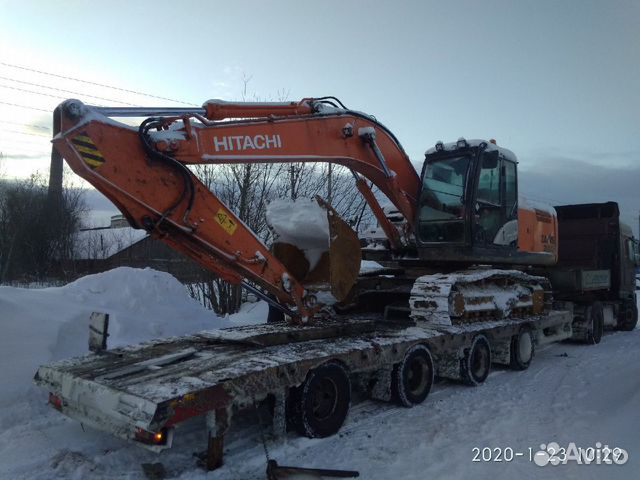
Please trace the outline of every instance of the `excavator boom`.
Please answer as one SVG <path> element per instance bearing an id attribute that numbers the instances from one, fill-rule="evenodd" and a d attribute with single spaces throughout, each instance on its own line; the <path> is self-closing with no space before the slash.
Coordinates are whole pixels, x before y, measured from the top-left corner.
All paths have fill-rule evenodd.
<path id="1" fill-rule="evenodd" d="M 373 118 L 361 113 L 331 106 L 318 100 L 306 99 L 296 103 L 232 103 L 210 100 L 200 109 L 102 109 L 86 106 L 76 100 L 66 101 L 56 109 L 54 147 L 67 161 L 73 170 L 103 193 L 125 214 L 132 226 L 145 229 L 156 237 L 231 283 L 238 284 L 247 279 L 262 287 L 282 305 L 295 306 L 295 311 L 285 308 L 286 312 L 303 320 L 314 314 L 322 306 L 234 213 L 199 181 L 186 165 L 227 163 L 306 162 L 332 162 L 348 167 L 389 237 L 393 247 L 401 247 L 402 238 L 385 217 L 366 179 L 381 190 L 411 223 L 414 218 L 420 183 L 419 177 L 395 137 Z M 157 115 L 146 120 L 136 129 L 115 121 L 108 116 L 144 116 L 149 114 Z"/>

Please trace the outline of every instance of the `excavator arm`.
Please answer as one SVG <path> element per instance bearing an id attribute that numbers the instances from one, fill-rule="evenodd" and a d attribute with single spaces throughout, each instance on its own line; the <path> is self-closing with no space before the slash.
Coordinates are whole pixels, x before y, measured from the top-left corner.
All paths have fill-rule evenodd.
<path id="1" fill-rule="evenodd" d="M 324 99 L 305 99 L 299 102 L 279 103 L 232 103 L 212 100 L 205 103 L 201 109 L 100 108 L 87 106 L 76 100 L 66 101 L 56 109 L 54 147 L 67 161 L 73 170 L 109 198 L 125 215 L 133 226 L 145 229 L 156 237 L 231 283 L 238 284 L 250 280 L 259 285 L 277 299 L 279 305 L 295 306 L 295 311 L 281 306 L 289 315 L 303 320 L 313 315 L 322 306 L 234 213 L 200 182 L 186 165 L 210 164 L 312 162 L 330 162 L 343 165 L 351 170 L 357 186 L 371 206 L 394 248 L 402 247 L 403 238 L 384 216 L 367 180 L 380 189 L 412 225 L 421 182 L 404 151 L 392 133 L 370 116 L 331 105 Z M 113 120 L 113 116 L 149 117 L 137 129 Z"/>

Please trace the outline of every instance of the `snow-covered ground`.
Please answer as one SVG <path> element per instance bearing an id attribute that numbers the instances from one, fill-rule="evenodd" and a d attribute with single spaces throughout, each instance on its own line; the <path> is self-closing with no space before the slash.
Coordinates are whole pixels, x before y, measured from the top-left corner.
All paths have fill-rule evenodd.
<path id="1" fill-rule="evenodd" d="M 365 400 L 354 404 L 340 434 L 326 439 L 305 439 L 291 434 L 281 441 L 269 440 L 269 452 L 282 464 L 359 470 L 363 479 L 411 479 L 446 478 L 503 479 L 519 478 L 636 479 L 640 461 L 640 330 L 607 334 L 600 345 L 590 347 L 562 343 L 540 350 L 527 372 L 494 369 L 486 384 L 475 388 L 444 382 L 436 384 L 425 404 L 409 409 Z M 89 313 L 94 310 L 111 312 L 111 346 L 225 326 L 262 322 L 267 317 L 264 303 L 246 305 L 243 312 L 227 319 L 217 318 L 189 298 L 181 285 L 169 275 L 155 271 L 123 268 L 82 279 L 64 287 L 35 290 L 0 287 L 0 479 L 31 479 L 144 478 L 141 463 L 163 462 L 171 479 L 263 479 L 266 465 L 258 424 L 259 412 L 247 412 L 239 417 L 227 438 L 225 464 L 220 470 L 207 474 L 196 467 L 192 453 L 204 449 L 206 434 L 203 422 L 190 422 L 177 430 L 173 448 L 158 455 L 80 425 L 47 406 L 47 393 L 32 385 L 31 379 L 39 364 L 86 352 Z M 536 465 L 528 457 L 552 441 L 565 448 L 572 441 L 578 448 L 597 447 L 597 442 L 626 449 L 629 457 L 625 465 Z M 511 462 L 473 462 L 485 448 L 513 449 L 514 457 Z"/>

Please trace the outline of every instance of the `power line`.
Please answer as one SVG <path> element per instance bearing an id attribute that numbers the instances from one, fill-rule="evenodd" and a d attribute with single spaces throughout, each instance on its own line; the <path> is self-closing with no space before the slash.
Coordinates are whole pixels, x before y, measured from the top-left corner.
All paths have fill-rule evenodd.
<path id="1" fill-rule="evenodd" d="M 39 147 L 45 147 L 49 148 L 51 145 L 48 140 L 41 142 L 35 142 L 32 140 L 23 139 L 19 138 L 0 138 L 0 145 L 13 145 L 17 144 L 26 145 L 31 145 Z"/>
<path id="2" fill-rule="evenodd" d="M 52 129 L 50 128 L 52 127 L 47 127 L 39 125 L 34 125 L 23 123 L 15 122 L 7 120 L 0 119 L 0 123 L 4 123 L 32 128 L 46 131 L 50 133 Z"/>
<path id="3" fill-rule="evenodd" d="M 90 81 L 80 79 L 46 72 L 22 66 L 11 64 L 4 62 L 0 62 L 0 64 L 8 67 L 36 73 L 64 79 L 102 87 L 125 92 L 144 96 L 163 100 L 167 100 L 172 102 L 195 106 L 200 106 L 189 102 L 149 94 L 142 92 L 122 88 Z"/>
<path id="4" fill-rule="evenodd" d="M 112 99 L 73 91 L 44 85 L 20 80 L 8 77 L 0 76 L 0 79 L 19 83 L 48 89 L 58 91 L 65 93 L 69 93 L 75 95 L 93 98 L 110 102 L 119 103 L 135 107 L 140 107 L 140 105 L 131 103 L 125 101 Z"/>
<path id="5" fill-rule="evenodd" d="M 34 110 L 40 111 L 48 113 L 54 113 L 50 110 L 48 110 L 40 108 L 22 105 L 8 102 L 0 101 L 0 104 L 3 104 L 16 107 Z"/>
<path id="6" fill-rule="evenodd" d="M 4 85 L 0 85 L 0 88 L 5 88 L 23 92 L 31 94 L 34 94 L 53 98 L 65 100 L 68 98 L 62 96 L 49 94 L 47 93 L 39 92 L 31 90 L 19 88 L 20 87 L 15 87 Z M 98 106 L 106 106 L 104 105 L 95 105 Z"/>
<path id="7" fill-rule="evenodd" d="M 48 135 L 30 132 L 26 132 L 17 130 L 3 129 L 0 133 L 11 133 L 23 135 L 27 135 L 36 137 L 45 138 L 50 138 L 50 136 Z"/>
<path id="8" fill-rule="evenodd" d="M 13 147 L 10 153 L 1 149 L 0 150 L 3 156 L 3 159 L 11 159 L 12 156 L 21 155 L 26 152 L 27 153 L 33 153 L 41 156 L 46 159 L 50 154 L 50 150 L 47 151 L 28 148 L 17 146 L 19 147 Z"/>

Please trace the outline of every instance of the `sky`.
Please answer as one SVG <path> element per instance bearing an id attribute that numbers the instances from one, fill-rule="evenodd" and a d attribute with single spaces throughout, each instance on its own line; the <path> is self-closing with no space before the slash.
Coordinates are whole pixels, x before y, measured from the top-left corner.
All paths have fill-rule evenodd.
<path id="1" fill-rule="evenodd" d="M 334 95 L 350 108 L 372 114 L 394 132 L 417 167 L 422 163 L 424 151 L 438 142 L 467 138 L 493 138 L 518 155 L 521 194 L 556 205 L 614 200 L 620 202 L 623 218 L 637 233 L 640 197 L 640 0 L 386 1 L 197 1 L 184 2 L 146 1 L 0 1 L 0 147 L 4 176 L 25 177 L 34 171 L 47 172 L 51 111 L 65 98 L 78 98 L 90 104 L 158 106 L 200 105 L 209 98 L 240 100 L 245 86 L 249 97 L 268 100 Z"/>

